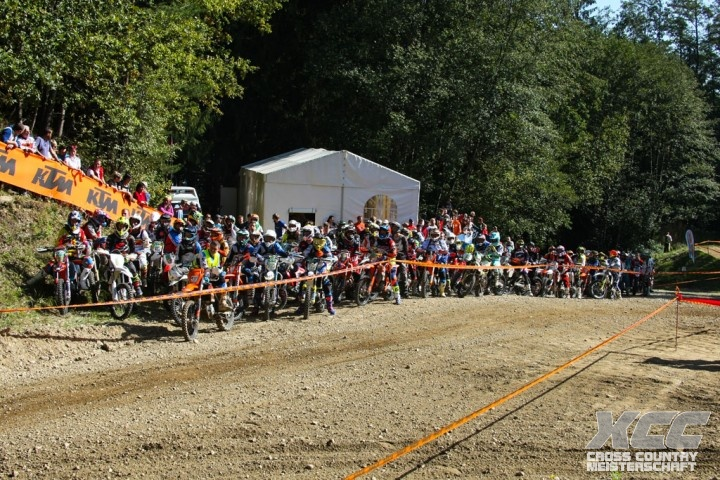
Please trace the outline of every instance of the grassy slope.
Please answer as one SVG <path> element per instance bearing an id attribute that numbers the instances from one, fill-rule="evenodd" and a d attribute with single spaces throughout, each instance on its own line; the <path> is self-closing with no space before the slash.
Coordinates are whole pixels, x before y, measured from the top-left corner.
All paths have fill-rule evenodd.
<path id="1" fill-rule="evenodd" d="M 8 308 L 53 305 L 53 290 L 49 279 L 30 290 L 24 286 L 25 281 L 36 273 L 49 259 L 48 254 L 38 254 L 34 251 L 37 247 L 54 245 L 58 234 L 72 208 L 48 199 L 33 195 L 17 193 L 1 186 L 0 191 L 1 210 L 3 214 L 0 224 L 0 308 Z M 11 325 L 18 326 L 41 323 L 57 323 L 61 317 L 51 312 L 0 313 L 0 328 Z M 86 316 L 71 315 L 62 318 L 62 322 L 70 324 L 80 321 Z"/>
<path id="2" fill-rule="evenodd" d="M 694 263 L 689 257 L 687 247 L 682 247 L 668 253 L 658 254 L 656 270 L 661 273 L 656 277 L 656 287 L 661 288 L 674 288 L 677 283 L 681 291 L 705 292 L 720 291 L 720 274 L 692 274 L 696 272 L 720 272 L 720 245 L 710 245 L 706 246 L 702 245 L 696 247 Z M 662 272 L 683 272 L 687 273 L 680 275 L 663 275 Z"/>

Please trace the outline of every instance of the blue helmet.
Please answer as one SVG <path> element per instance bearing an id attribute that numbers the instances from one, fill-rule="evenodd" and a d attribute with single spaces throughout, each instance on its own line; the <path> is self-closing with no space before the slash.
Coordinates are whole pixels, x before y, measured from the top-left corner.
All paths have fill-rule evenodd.
<path id="1" fill-rule="evenodd" d="M 385 239 L 389 237 L 390 230 L 388 225 L 386 224 L 381 224 L 378 229 L 378 238 L 381 239 Z"/>
<path id="2" fill-rule="evenodd" d="M 500 233 L 496 231 L 492 232 L 491 232 L 488 239 L 490 243 L 491 243 L 495 246 L 501 245 L 500 244 Z"/>

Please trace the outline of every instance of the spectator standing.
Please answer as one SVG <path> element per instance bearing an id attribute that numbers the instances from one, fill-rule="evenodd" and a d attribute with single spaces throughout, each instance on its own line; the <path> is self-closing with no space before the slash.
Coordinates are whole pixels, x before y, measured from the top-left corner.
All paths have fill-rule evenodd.
<path id="1" fill-rule="evenodd" d="M 101 160 L 99 158 L 95 158 L 94 162 L 88 169 L 86 173 L 88 176 L 99 181 L 100 182 L 105 183 L 104 171 Z"/>
<path id="2" fill-rule="evenodd" d="M 9 150 L 18 146 L 17 138 L 24 129 L 25 126 L 20 122 L 7 127 L 2 130 L 2 142 L 6 144 L 6 149 Z"/>
<path id="3" fill-rule="evenodd" d="M 62 163 L 65 163 L 65 160 L 68 154 L 66 146 L 57 146 L 57 144 L 55 144 L 56 146 L 55 151 L 56 149 L 56 160 Z"/>
<path id="4" fill-rule="evenodd" d="M 24 125 L 22 130 L 16 139 L 17 145 L 20 148 L 26 153 L 36 153 L 35 146 L 35 141 L 30 132 L 30 126 Z"/>
<path id="5" fill-rule="evenodd" d="M 114 171 L 112 175 L 112 179 L 108 182 L 108 186 L 112 187 L 116 189 L 120 189 L 120 185 L 122 176 L 121 176 L 120 172 L 116 171 Z"/>
<path id="6" fill-rule="evenodd" d="M 124 174 L 121 180 L 117 186 L 118 190 L 124 191 L 130 193 L 130 189 L 129 185 L 132 179 L 132 177 L 130 173 L 129 172 Z"/>
<path id="7" fill-rule="evenodd" d="M 364 231 L 366 227 L 362 215 L 359 215 L 355 224 L 355 228 L 358 234 L 362 234 Z"/>
<path id="8" fill-rule="evenodd" d="M 672 241 L 672 237 L 670 233 L 671 232 L 667 232 L 665 236 L 664 243 L 664 252 L 669 252 L 672 248 L 672 244 L 671 246 Z"/>
<path id="9" fill-rule="evenodd" d="M 52 150 L 53 148 L 51 143 L 53 131 L 51 128 L 46 128 L 43 136 L 37 137 L 34 145 L 37 152 L 46 159 L 49 160 L 53 159 Z"/>
<path id="10" fill-rule="evenodd" d="M 69 167 L 74 169 L 81 170 L 82 169 L 81 160 L 77 153 L 77 145 L 74 144 L 70 146 L 70 150 L 65 159 L 65 164 Z"/>
<path id="11" fill-rule="evenodd" d="M 282 238 L 283 234 L 287 227 L 286 223 L 282 221 L 277 213 L 273 213 L 272 217 L 274 224 L 274 229 L 276 233 L 278 239 Z"/>
<path id="12" fill-rule="evenodd" d="M 164 198 L 162 203 L 158 206 L 158 210 L 159 210 L 161 214 L 167 214 L 171 216 L 171 217 L 175 215 L 175 212 L 171 202 L 173 198 L 169 195 L 166 195 Z"/>
<path id="13" fill-rule="evenodd" d="M 410 218 L 407 223 L 407 227 L 406 228 L 411 231 L 413 231 L 417 230 L 417 228 L 412 218 Z"/>
<path id="14" fill-rule="evenodd" d="M 138 204 L 143 207 L 148 205 L 149 199 L 146 182 L 142 181 L 137 184 L 137 185 L 133 194 L 133 197 Z"/>

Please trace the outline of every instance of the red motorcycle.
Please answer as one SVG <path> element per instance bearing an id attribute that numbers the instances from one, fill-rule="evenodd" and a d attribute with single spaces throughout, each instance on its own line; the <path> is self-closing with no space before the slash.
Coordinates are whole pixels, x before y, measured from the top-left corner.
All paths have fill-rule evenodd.
<path id="1" fill-rule="evenodd" d="M 348 298 L 353 296 L 355 290 L 355 286 L 361 275 L 358 269 L 353 271 L 347 271 L 341 274 L 333 275 L 332 279 L 333 285 L 333 296 L 336 305 Z M 347 250 L 341 250 L 338 254 L 336 263 L 332 266 L 332 271 L 339 271 L 349 269 L 358 266 L 362 256 L 357 252 L 351 253 Z"/>

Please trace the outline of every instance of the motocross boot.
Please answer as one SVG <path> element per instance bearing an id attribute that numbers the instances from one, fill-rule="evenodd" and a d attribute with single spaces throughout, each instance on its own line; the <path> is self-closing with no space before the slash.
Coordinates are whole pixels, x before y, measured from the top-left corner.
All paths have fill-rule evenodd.
<path id="1" fill-rule="evenodd" d="M 335 309 L 333 307 L 333 300 L 332 296 L 328 296 L 324 299 L 326 300 L 326 304 L 327 310 L 330 315 L 335 315 L 336 313 Z"/>
<path id="2" fill-rule="evenodd" d="M 233 308 L 232 304 L 229 299 L 227 293 L 222 293 L 219 299 L 219 306 L 218 308 L 220 312 L 224 312 L 231 311 Z"/>
<path id="3" fill-rule="evenodd" d="M 136 281 L 132 283 L 135 290 L 135 293 L 136 297 L 139 297 L 143 295 L 143 292 L 139 281 Z"/>
<path id="4" fill-rule="evenodd" d="M 40 269 L 35 275 L 26 281 L 26 286 L 30 287 L 43 280 L 46 275 L 46 272 L 42 269 Z"/>
<path id="5" fill-rule="evenodd" d="M 445 282 L 441 282 L 439 286 L 439 297 L 446 297 L 446 295 L 445 291 L 446 287 Z"/>
<path id="6" fill-rule="evenodd" d="M 395 297 L 395 303 L 396 305 L 400 305 L 401 303 L 401 297 L 400 290 L 399 286 L 395 285 L 394 287 L 393 285 L 393 293 Z"/>

